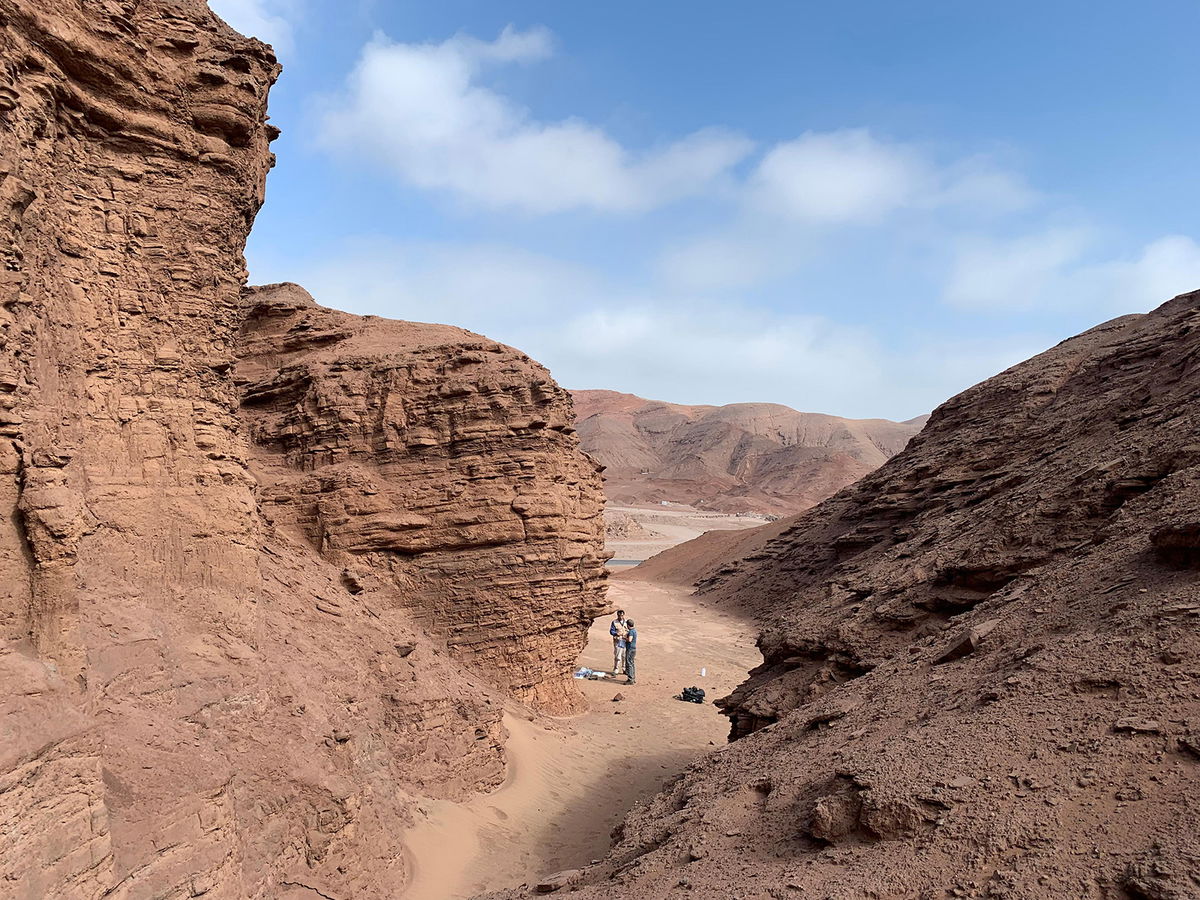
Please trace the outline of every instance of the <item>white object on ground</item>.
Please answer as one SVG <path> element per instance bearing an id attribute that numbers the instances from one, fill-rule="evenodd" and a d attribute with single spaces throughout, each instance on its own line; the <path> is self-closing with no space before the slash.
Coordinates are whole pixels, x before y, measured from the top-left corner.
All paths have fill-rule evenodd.
<path id="1" fill-rule="evenodd" d="M 700 672 L 701 677 L 706 677 L 706 667 L 702 667 L 701 671 Z"/>

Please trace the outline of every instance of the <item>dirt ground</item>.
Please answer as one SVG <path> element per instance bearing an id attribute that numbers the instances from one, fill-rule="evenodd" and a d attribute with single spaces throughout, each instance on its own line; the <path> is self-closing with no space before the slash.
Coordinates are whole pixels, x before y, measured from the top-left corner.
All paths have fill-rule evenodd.
<path id="1" fill-rule="evenodd" d="M 689 541 L 710 530 L 736 530 L 759 526 L 768 521 L 768 517 L 755 515 L 733 515 L 709 512 L 681 504 L 634 506 L 615 505 L 610 503 L 605 509 L 606 517 L 630 518 L 645 530 L 646 535 L 628 539 L 608 535 L 605 548 L 614 554 L 615 567 L 621 568 L 619 561 L 638 562 L 679 544 Z"/>
<path id="2" fill-rule="evenodd" d="M 709 608 L 680 589 L 624 579 L 611 585 L 611 600 L 636 621 L 639 633 L 638 684 L 626 687 L 623 680 L 577 681 L 589 702 L 589 712 L 570 719 L 536 718 L 515 707 L 507 712 L 509 770 L 507 780 L 498 790 L 463 804 L 435 801 L 423 803 L 420 822 L 405 836 L 416 874 L 407 896 L 411 900 L 451 900 L 534 881 L 540 876 L 585 864 L 606 854 L 612 830 L 639 799 L 649 796 L 701 754 L 725 743 L 729 724 L 710 703 L 698 705 L 672 699 L 687 685 L 704 687 L 710 701 L 728 693 L 760 659 L 750 625 L 730 614 Z M 613 664 L 608 618 L 595 622 L 579 665 L 606 670 Z"/>

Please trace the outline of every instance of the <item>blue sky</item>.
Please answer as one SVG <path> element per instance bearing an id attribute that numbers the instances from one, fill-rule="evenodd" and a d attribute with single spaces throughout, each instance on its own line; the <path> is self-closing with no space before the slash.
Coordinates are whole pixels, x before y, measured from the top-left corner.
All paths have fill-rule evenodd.
<path id="1" fill-rule="evenodd" d="M 325 304 L 363 314 L 457 324 L 518 347 L 546 364 L 564 387 L 615 389 L 682 403 L 769 401 L 842 415 L 909 418 L 990 375 L 1106 318 L 1146 310 L 1200 284 L 1200 138 L 1193 42 L 1200 29 L 1200 3 L 1188 2 L 798 2 L 552 2 L 328 0 L 210 0 L 232 25 L 274 43 L 286 69 L 270 100 L 279 157 L 248 251 L 253 281 L 297 280 Z"/>

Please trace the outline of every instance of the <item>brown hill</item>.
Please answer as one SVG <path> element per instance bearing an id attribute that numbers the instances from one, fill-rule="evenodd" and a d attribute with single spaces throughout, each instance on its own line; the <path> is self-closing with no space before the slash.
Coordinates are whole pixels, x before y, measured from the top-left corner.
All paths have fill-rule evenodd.
<path id="1" fill-rule="evenodd" d="M 0 896 L 29 898 L 396 897 L 410 875 L 402 835 L 423 797 L 461 797 L 505 778 L 503 705 L 513 698 L 550 711 L 570 711 L 579 701 L 569 676 L 592 617 L 604 609 L 601 496 L 597 467 L 578 448 L 569 396 L 526 355 L 461 329 L 364 319 L 322 309 L 294 285 L 245 292 L 242 250 L 271 166 L 265 96 L 279 69 L 269 48 L 231 32 L 198 0 L 0 0 L 0 160 L 0 652 Z"/>
<path id="2" fill-rule="evenodd" d="M 618 503 L 655 503 L 666 500 L 727 513 L 751 512 L 784 515 L 806 510 L 884 463 L 920 430 L 924 418 L 901 424 L 885 420 L 850 420 L 822 414 L 802 413 L 777 404 L 747 403 L 719 406 L 688 406 L 658 402 L 607 390 L 572 391 L 577 413 L 579 435 L 585 450 L 605 466 L 606 497 Z"/>
<path id="3" fill-rule="evenodd" d="M 586 871 L 574 896 L 700 897 L 863 897 L 1148 898 L 1177 900 L 1200 897 L 1200 579 L 1200 293 L 1181 296 L 1148 315 L 1128 316 L 1098 327 L 955 397 L 934 412 L 924 432 L 884 467 L 791 523 L 703 585 L 709 601 L 741 604 L 759 617 L 764 662 L 724 704 L 736 741 L 692 768 L 629 818 L 609 859 Z"/>

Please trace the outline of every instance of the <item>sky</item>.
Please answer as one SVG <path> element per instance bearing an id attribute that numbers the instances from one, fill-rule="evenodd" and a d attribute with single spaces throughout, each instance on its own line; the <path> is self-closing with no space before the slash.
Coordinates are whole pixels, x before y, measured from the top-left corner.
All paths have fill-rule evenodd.
<path id="1" fill-rule="evenodd" d="M 253 282 L 300 282 L 323 304 L 360 314 L 460 325 L 526 351 L 570 389 L 605 388 L 678 403 L 770 402 L 851 417 L 911 418 L 971 385 L 1102 321 L 1151 308 L 1200 284 L 1200 122 L 1193 43 L 1200 30 L 1200 3 L 1053 0 L 970 3 L 952 0 L 812 2 L 801 0 L 576 3 L 559 0 L 209 0 L 235 28 L 273 43 L 285 69 L 269 103 L 279 159 L 247 250 Z"/>

